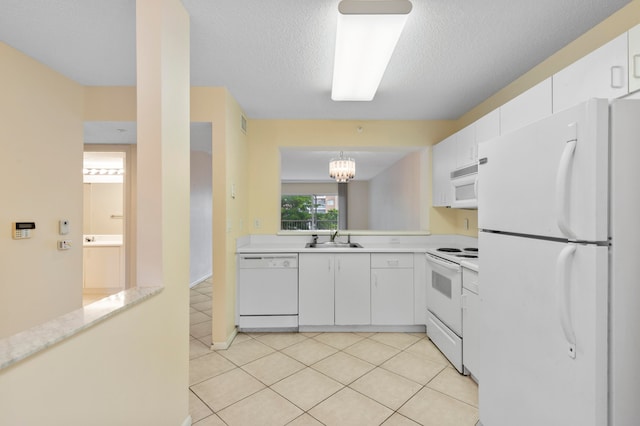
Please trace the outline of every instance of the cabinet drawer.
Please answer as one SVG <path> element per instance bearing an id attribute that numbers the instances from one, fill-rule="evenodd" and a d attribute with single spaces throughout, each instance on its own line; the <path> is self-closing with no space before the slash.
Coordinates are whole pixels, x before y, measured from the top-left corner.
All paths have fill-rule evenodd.
<path id="1" fill-rule="evenodd" d="M 413 268 L 413 257 L 414 257 L 412 253 L 371 253 L 371 268 Z"/>

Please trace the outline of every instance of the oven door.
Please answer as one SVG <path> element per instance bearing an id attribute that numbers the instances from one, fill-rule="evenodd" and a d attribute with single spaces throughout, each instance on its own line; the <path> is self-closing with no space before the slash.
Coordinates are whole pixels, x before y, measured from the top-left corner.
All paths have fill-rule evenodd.
<path id="1" fill-rule="evenodd" d="M 427 308 L 432 313 L 458 336 L 462 336 L 462 310 L 461 303 L 462 289 L 461 266 L 455 263 L 432 255 L 427 252 L 426 257 L 428 265 L 427 282 Z"/>

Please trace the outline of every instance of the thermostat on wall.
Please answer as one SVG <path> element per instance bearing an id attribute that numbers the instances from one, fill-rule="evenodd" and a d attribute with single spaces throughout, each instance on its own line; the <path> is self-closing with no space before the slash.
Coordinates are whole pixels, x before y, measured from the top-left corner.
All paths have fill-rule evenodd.
<path id="1" fill-rule="evenodd" d="M 35 222 L 13 222 L 13 239 L 22 239 L 31 238 L 31 231 L 36 228 Z"/>

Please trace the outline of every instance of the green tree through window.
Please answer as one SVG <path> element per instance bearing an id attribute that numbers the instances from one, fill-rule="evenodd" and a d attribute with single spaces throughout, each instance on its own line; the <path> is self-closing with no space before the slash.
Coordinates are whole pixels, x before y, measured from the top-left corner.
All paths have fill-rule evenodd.
<path id="1" fill-rule="evenodd" d="M 337 229 L 339 210 L 333 209 L 326 211 L 326 196 L 310 195 L 286 195 L 281 197 L 281 230 L 307 230 L 330 229 Z"/>

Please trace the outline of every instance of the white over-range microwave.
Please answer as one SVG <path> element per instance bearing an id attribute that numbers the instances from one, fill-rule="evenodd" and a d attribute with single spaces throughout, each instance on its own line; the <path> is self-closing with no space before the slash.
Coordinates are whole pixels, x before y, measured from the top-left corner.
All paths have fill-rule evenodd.
<path id="1" fill-rule="evenodd" d="M 453 208 L 477 209 L 478 163 L 472 165 L 457 169 L 450 173 L 453 194 L 451 206 Z"/>

